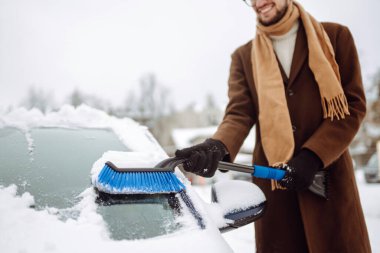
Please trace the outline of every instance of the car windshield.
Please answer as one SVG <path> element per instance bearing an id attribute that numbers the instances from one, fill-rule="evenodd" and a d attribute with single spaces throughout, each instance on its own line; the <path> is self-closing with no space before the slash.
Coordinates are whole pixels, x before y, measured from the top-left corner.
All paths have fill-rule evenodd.
<path id="1" fill-rule="evenodd" d="M 0 133 L 0 142 L 2 146 L 0 150 L 0 185 L 7 186 L 11 184 L 17 185 L 19 194 L 29 192 L 34 196 L 35 208 L 39 210 L 52 207 L 57 209 L 57 217 L 64 221 L 68 219 L 77 219 L 81 211 L 72 207 L 80 201 L 79 194 L 91 186 L 90 179 L 90 170 L 94 162 L 108 150 L 129 151 L 126 147 L 112 131 L 105 129 L 76 129 L 54 128 L 35 128 L 25 132 L 15 128 L 1 128 Z M 123 204 L 108 205 L 104 202 L 99 204 L 96 211 L 101 214 L 107 225 L 111 238 L 118 240 L 123 239 L 139 239 L 148 238 L 170 233 L 178 230 L 183 227 L 180 223 L 181 211 L 178 198 L 173 194 L 150 195 L 132 195 L 127 198 L 123 198 Z"/>
<path id="2" fill-rule="evenodd" d="M 177 230 L 182 226 L 178 219 L 181 212 L 179 200 L 175 194 L 147 194 L 125 195 L 116 195 L 116 198 L 109 194 L 101 194 L 96 201 L 100 204 L 97 211 L 101 214 L 108 225 L 111 233 L 111 238 L 118 240 L 125 239 L 143 239 L 170 233 Z"/>
<path id="3" fill-rule="evenodd" d="M 36 128 L 31 130 L 26 134 L 15 128 L 5 128 L 0 130 L 0 142 L 2 146 L 0 150 L 0 157 L 1 171 L 0 184 L 4 185 L 15 184 L 18 186 L 19 193 L 29 192 L 34 196 L 36 208 L 40 209 L 47 206 L 59 208 L 68 208 L 78 201 L 77 196 L 90 185 L 90 179 L 89 172 L 94 162 L 107 150 L 114 150 L 127 151 L 126 147 L 121 143 L 113 132 L 102 129 L 75 129 L 53 128 Z"/>

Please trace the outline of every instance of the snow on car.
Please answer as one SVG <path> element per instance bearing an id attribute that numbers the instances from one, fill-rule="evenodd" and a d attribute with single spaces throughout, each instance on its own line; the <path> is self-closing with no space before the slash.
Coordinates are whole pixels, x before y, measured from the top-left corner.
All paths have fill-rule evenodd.
<path id="1" fill-rule="evenodd" d="M 226 181 L 215 184 L 213 190 L 214 203 L 207 204 L 199 197 L 183 174 L 176 168 L 175 175 L 182 181 L 186 188 L 184 192 L 173 194 L 156 194 L 131 196 L 122 204 L 114 205 L 100 204 L 97 200 L 98 196 L 91 184 L 90 176 L 100 170 L 107 160 L 119 160 L 130 166 L 151 166 L 168 157 L 147 128 L 128 118 L 119 119 L 87 106 L 78 107 L 64 106 L 59 111 L 43 114 L 37 110 L 18 109 L 0 115 L 0 140 L 2 147 L 0 154 L 0 215 L 0 230 L 3 234 L 0 238 L 0 252 L 145 252 L 149 251 L 160 252 L 233 252 L 219 232 L 226 231 L 247 224 L 261 217 L 265 209 L 265 198 L 260 189 L 251 183 Z"/>

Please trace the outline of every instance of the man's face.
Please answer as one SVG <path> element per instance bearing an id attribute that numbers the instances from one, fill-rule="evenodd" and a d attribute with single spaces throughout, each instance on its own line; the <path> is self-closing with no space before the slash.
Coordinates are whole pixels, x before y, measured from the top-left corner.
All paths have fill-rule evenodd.
<path id="1" fill-rule="evenodd" d="M 263 26 L 268 26 L 274 24 L 280 20 L 283 16 L 285 13 L 287 9 L 289 4 L 289 0 L 251 0 L 253 8 L 255 11 L 261 24 L 265 25 Z"/>

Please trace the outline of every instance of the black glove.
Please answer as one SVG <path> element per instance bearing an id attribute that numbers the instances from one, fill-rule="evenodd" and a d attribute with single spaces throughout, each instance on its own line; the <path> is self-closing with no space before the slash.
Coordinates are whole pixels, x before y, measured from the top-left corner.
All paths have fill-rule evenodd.
<path id="1" fill-rule="evenodd" d="M 187 160 L 183 165 L 184 170 L 205 177 L 211 177 L 214 175 L 218 165 L 218 162 L 222 160 L 228 152 L 225 146 L 221 141 L 209 138 L 202 143 L 191 147 L 180 150 L 176 150 L 175 156 L 181 158 L 186 158 Z"/>
<path id="2" fill-rule="evenodd" d="M 280 185 L 290 190 L 294 190 L 299 191 L 306 189 L 312 184 L 314 177 L 318 170 L 322 168 L 323 164 L 319 157 L 313 152 L 307 149 L 302 149 L 298 155 L 293 158 L 286 164 L 281 167 L 287 171 L 287 175 L 281 180 L 279 182 Z"/>

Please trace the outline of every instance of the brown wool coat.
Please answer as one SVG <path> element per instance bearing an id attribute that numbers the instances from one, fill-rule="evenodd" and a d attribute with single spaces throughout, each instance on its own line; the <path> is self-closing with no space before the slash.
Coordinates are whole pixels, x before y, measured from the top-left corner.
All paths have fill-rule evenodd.
<path id="1" fill-rule="evenodd" d="M 308 65 L 308 54 L 305 31 L 301 25 L 297 35 L 295 50 L 289 80 L 283 73 L 287 102 L 294 131 L 295 147 L 295 155 L 302 148 L 308 148 L 320 157 L 326 169 L 330 171 L 329 184 L 329 200 L 325 200 L 307 191 L 297 193 L 279 190 L 271 191 L 270 182 L 266 180 L 254 179 L 255 183 L 263 190 L 267 198 L 268 204 L 266 212 L 262 219 L 255 222 L 255 229 L 257 252 L 310 252 L 314 253 L 331 252 L 371 252 L 367 230 L 361 206 L 353 169 L 352 160 L 348 151 L 348 146 L 357 132 L 366 111 L 360 67 L 354 41 L 348 28 L 334 23 L 322 23 L 325 29 L 336 53 L 335 57 L 340 69 L 343 88 L 349 104 L 350 116 L 343 120 L 332 122 L 328 119 L 323 120 L 323 115 L 318 87 L 313 75 Z M 225 116 L 213 138 L 221 140 L 229 150 L 230 156 L 233 160 L 252 126 L 256 125 L 256 141 L 253 157 L 254 164 L 268 165 L 261 143 L 258 118 L 258 106 L 257 95 L 252 75 L 251 53 L 252 41 L 235 50 L 232 56 L 229 81 L 229 103 L 226 109 Z"/>

